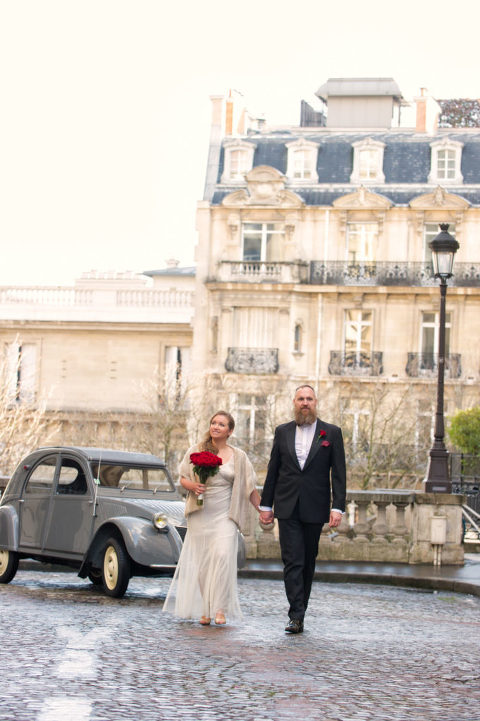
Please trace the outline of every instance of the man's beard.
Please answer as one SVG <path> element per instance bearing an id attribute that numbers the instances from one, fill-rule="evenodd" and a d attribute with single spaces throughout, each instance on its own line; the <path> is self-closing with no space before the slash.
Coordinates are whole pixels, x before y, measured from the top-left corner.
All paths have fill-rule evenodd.
<path id="1" fill-rule="evenodd" d="M 314 423 L 316 420 L 316 414 L 311 411 L 304 415 L 300 410 L 294 409 L 294 418 L 297 425 L 310 424 Z"/>

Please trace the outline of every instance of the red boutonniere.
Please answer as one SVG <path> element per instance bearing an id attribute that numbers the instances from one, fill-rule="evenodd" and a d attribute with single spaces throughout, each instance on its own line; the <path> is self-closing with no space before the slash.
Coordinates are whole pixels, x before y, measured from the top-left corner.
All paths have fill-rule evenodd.
<path id="1" fill-rule="evenodd" d="M 321 430 L 319 434 L 319 440 L 321 441 L 321 445 L 324 447 L 328 447 L 330 446 L 330 442 L 325 438 L 326 434 L 326 432 L 325 430 Z"/>
<path id="2" fill-rule="evenodd" d="M 208 478 L 216 474 L 219 466 L 222 465 L 222 459 L 211 452 L 205 451 L 194 453 L 190 454 L 190 461 L 193 465 L 193 469 L 202 484 L 205 484 Z M 197 505 L 203 505 L 203 493 L 197 497 Z"/>

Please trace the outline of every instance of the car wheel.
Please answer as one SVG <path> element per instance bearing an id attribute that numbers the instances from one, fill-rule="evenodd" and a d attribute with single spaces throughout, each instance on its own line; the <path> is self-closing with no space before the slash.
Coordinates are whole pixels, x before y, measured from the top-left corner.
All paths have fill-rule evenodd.
<path id="1" fill-rule="evenodd" d="M 91 569 L 89 573 L 88 572 L 88 577 L 92 584 L 97 585 L 102 585 L 102 571 L 97 569 Z"/>
<path id="2" fill-rule="evenodd" d="M 18 568 L 19 558 L 18 553 L 6 550 L 0 550 L 0 583 L 9 583 L 15 576 Z"/>
<path id="3" fill-rule="evenodd" d="M 130 575 L 130 560 L 122 542 L 112 536 L 107 542 L 104 548 L 102 570 L 102 581 L 104 590 L 107 595 L 118 598 L 123 596 L 128 586 Z"/>

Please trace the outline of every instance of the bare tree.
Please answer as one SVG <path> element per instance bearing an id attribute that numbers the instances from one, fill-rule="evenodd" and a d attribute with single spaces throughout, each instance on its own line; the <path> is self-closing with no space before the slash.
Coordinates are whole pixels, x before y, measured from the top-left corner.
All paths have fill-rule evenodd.
<path id="1" fill-rule="evenodd" d="M 89 445 L 149 453 L 160 456 L 175 475 L 179 456 L 188 447 L 188 422 L 191 415 L 191 403 L 193 384 L 183 379 L 181 374 L 169 371 L 162 374 L 158 373 L 150 382 L 138 384 L 138 392 L 143 401 L 144 411 L 86 411 L 76 411 L 62 414 L 61 442 L 84 446 Z"/>
<path id="2" fill-rule="evenodd" d="M 11 474 L 16 466 L 25 455 L 39 446 L 49 444 L 57 431 L 57 419 L 55 413 L 46 411 L 45 404 L 36 402 L 33 394 L 22 394 L 20 385 L 21 371 L 20 365 L 21 359 L 19 354 L 13 363 L 4 356 L 0 362 L 0 475 L 7 476 Z"/>
<path id="3" fill-rule="evenodd" d="M 413 488 L 425 475 L 429 447 L 431 442 L 431 411 L 435 389 L 423 386 L 415 390 L 408 386 L 398 386 L 386 383 L 368 384 L 368 388 L 353 381 L 349 384 L 344 384 L 338 395 L 338 423 L 343 428 L 350 485 L 357 485 L 362 489 L 380 487 L 389 488 L 404 487 Z M 421 413 L 422 407 L 430 410 L 424 417 Z"/>

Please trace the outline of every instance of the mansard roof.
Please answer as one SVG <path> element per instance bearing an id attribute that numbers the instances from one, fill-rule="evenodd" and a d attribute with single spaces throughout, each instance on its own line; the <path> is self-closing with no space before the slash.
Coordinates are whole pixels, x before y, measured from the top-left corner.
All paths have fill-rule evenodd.
<path id="1" fill-rule="evenodd" d="M 345 131 L 316 129 L 306 132 L 289 129 L 251 134 L 243 139 L 255 145 L 253 168 L 260 165 L 273 167 L 283 174 L 287 172 L 288 144 L 300 138 L 319 144 L 317 164 L 318 182 L 309 186 L 304 183 L 298 187 L 293 183 L 290 187 L 308 205 L 330 205 L 338 198 L 353 191 L 356 187 L 349 183 L 353 165 L 353 144 L 368 138 L 385 144 L 383 162 L 385 184 L 375 186 L 369 185 L 370 190 L 387 198 L 395 205 L 408 205 L 414 197 L 432 192 L 433 186 L 428 180 L 431 169 L 431 143 L 446 139 L 463 143 L 461 167 L 463 185 L 449 185 L 449 191 L 464 198 L 470 205 L 480 205 L 480 132 L 472 129 L 464 131 L 458 129 L 450 130 L 443 129 L 432 135 L 411 130 L 397 129 L 390 131 L 372 129 Z M 222 145 L 220 153 L 216 187 L 209 201 L 218 205 L 232 190 L 238 190 L 238 186 L 219 184 L 224 168 L 224 149 Z"/>

